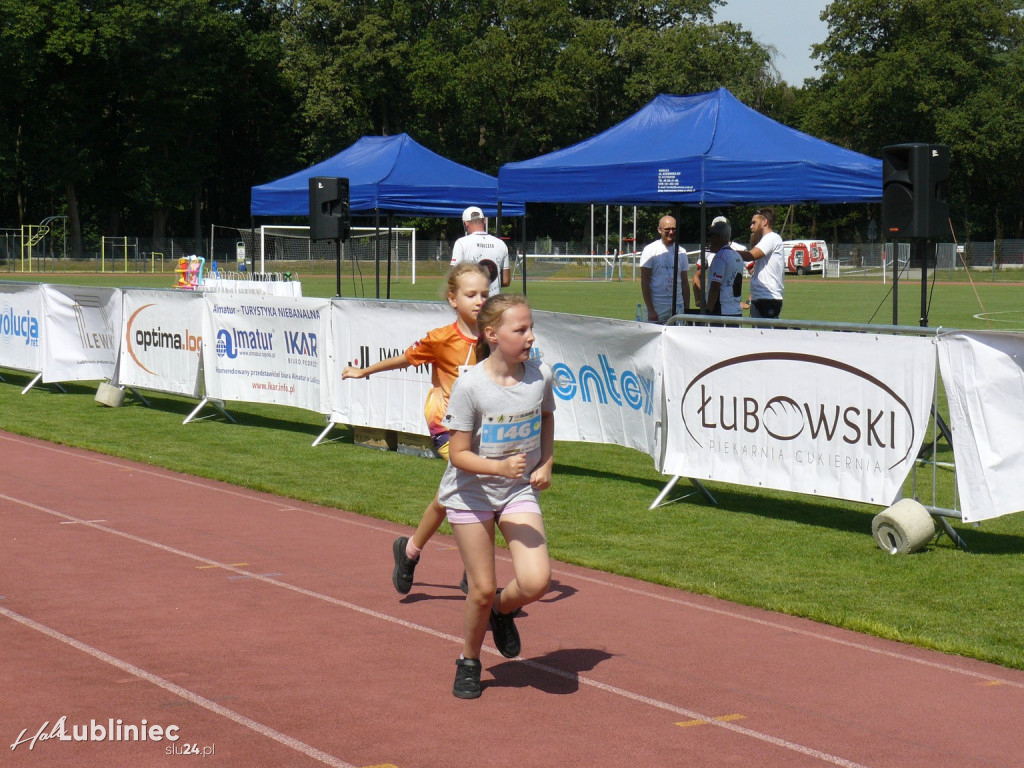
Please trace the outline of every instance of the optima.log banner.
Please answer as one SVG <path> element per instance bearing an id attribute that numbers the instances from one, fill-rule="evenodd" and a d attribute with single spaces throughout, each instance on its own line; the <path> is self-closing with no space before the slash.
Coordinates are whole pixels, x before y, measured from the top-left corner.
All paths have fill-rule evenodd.
<path id="1" fill-rule="evenodd" d="M 929 421 L 935 377 L 935 341 L 929 338 L 866 334 L 815 333 L 801 330 L 669 327 L 663 338 L 667 432 L 665 473 L 888 505 L 895 501 L 921 447 Z"/>

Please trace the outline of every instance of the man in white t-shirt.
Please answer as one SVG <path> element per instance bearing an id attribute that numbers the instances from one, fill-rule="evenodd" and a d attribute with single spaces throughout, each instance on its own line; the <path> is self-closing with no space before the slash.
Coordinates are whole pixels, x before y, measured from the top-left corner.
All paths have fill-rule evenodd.
<path id="1" fill-rule="evenodd" d="M 466 260 L 487 267 L 491 279 L 489 295 L 493 296 L 499 294 L 502 287 L 508 287 L 511 281 L 507 246 L 503 241 L 487 232 L 487 220 L 479 206 L 470 206 L 463 213 L 462 219 L 466 234 L 457 240 L 452 249 L 451 267 Z"/>
<path id="2" fill-rule="evenodd" d="M 675 263 L 674 248 L 676 237 L 676 220 L 671 216 L 665 216 L 660 219 L 658 230 L 661 238 L 644 247 L 640 256 L 641 288 L 649 322 L 665 323 L 673 315 L 673 277 L 675 281 L 674 291 L 676 299 L 675 313 L 680 314 L 689 309 L 690 303 L 689 263 L 685 249 L 678 249 L 678 264 Z"/>
<path id="3" fill-rule="evenodd" d="M 743 275 L 745 270 L 744 262 L 731 245 L 731 225 L 723 218 L 719 218 L 712 223 L 708 231 L 708 244 L 715 255 L 708 267 L 708 277 L 707 314 L 723 316 L 742 317 L 740 305 Z"/>
<path id="4" fill-rule="evenodd" d="M 751 220 L 751 248 L 738 253 L 745 262 L 753 261 L 754 266 L 750 282 L 750 294 L 751 298 L 750 317 L 759 318 L 775 318 L 780 317 L 783 301 L 785 264 L 782 239 L 773 229 L 775 217 L 774 209 L 762 208 L 757 210 Z"/>

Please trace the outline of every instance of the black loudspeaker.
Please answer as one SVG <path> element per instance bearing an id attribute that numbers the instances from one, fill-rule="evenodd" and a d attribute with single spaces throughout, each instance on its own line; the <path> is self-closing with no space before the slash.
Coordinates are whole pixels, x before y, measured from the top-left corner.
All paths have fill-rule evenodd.
<path id="1" fill-rule="evenodd" d="M 949 174 L 949 152 L 947 146 L 913 143 L 883 147 L 882 151 L 883 173 L 883 189 L 881 218 L 887 239 L 894 240 L 913 238 L 934 239 L 942 237 L 949 231 L 949 210 L 946 198 L 946 187 Z"/>
<path id="2" fill-rule="evenodd" d="M 349 182 L 348 178 L 326 177 L 310 177 L 309 182 L 309 221 L 311 241 L 337 240 L 346 241 L 349 231 Z"/>

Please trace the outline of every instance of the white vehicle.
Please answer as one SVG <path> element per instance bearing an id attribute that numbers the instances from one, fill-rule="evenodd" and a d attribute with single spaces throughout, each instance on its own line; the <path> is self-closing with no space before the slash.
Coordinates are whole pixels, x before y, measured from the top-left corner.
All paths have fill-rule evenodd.
<path id="1" fill-rule="evenodd" d="M 829 257 L 827 245 L 823 240 L 793 240 L 783 242 L 784 255 L 786 266 L 786 272 L 801 275 L 812 272 L 822 272 Z"/>

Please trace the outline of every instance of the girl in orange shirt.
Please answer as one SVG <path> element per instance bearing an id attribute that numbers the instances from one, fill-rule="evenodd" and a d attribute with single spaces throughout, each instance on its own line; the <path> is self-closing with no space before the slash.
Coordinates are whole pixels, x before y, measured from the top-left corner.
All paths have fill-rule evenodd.
<path id="1" fill-rule="evenodd" d="M 341 378 L 366 378 L 373 374 L 428 363 L 432 365 L 432 388 L 425 403 L 424 412 L 434 449 L 441 458 L 448 459 L 448 430 L 443 424 L 453 383 L 463 368 L 476 364 L 477 315 L 489 292 L 490 277 L 485 267 L 475 263 L 463 262 L 452 268 L 447 281 L 447 300 L 457 314 L 456 322 L 430 331 L 402 354 L 362 368 L 346 366 Z M 413 537 L 398 537 L 393 544 L 394 567 L 393 583 L 399 594 L 407 594 L 411 589 L 414 572 L 423 548 L 445 519 L 446 512 L 435 497 L 424 511 Z"/>

